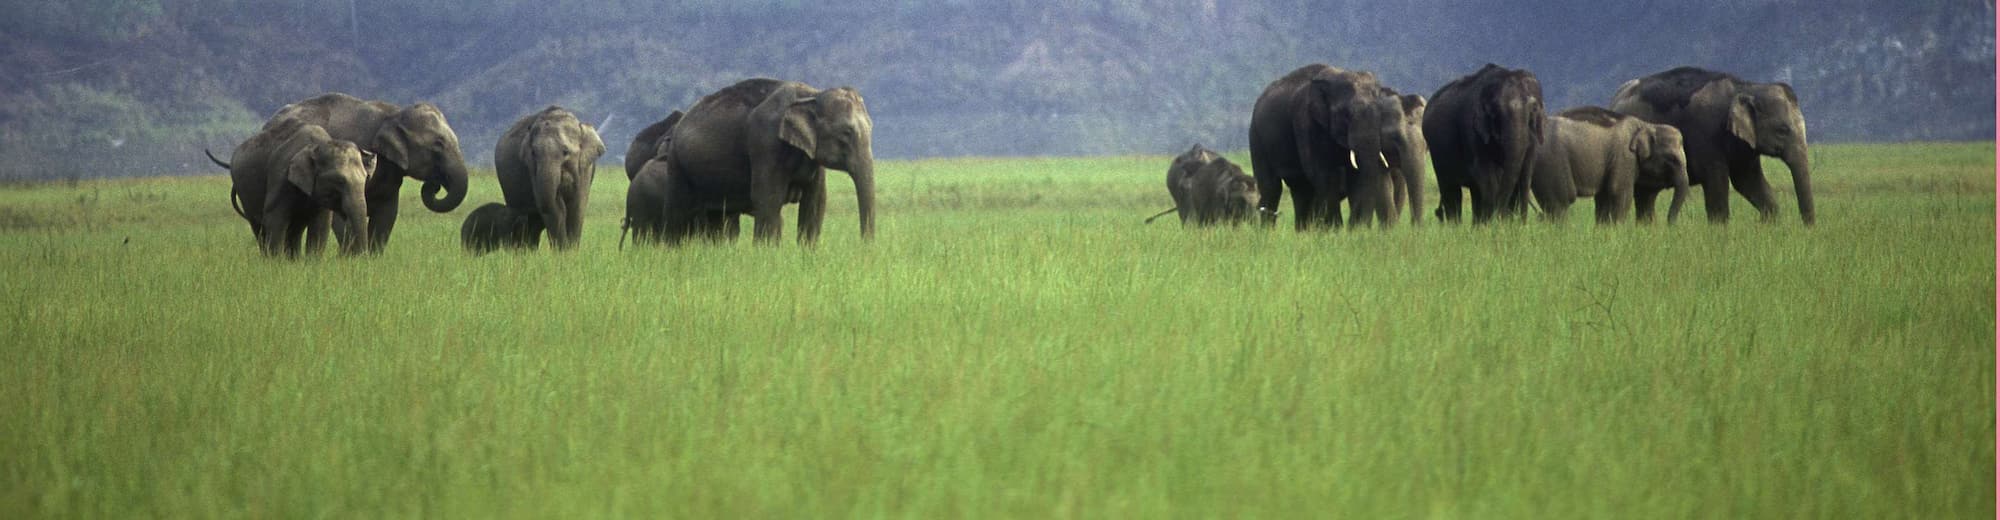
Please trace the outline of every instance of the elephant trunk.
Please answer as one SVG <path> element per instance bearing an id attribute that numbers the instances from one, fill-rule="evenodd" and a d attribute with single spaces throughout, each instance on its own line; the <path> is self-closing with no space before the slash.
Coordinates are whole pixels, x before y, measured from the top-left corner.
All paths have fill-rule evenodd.
<path id="1" fill-rule="evenodd" d="M 1674 191 L 1667 217 L 1668 223 L 1672 224 L 1676 222 L 1690 191 L 1689 181 L 1685 163 L 1673 170 L 1671 180 Z M 1650 210 L 1646 217 L 1650 219 Z"/>
<path id="2" fill-rule="evenodd" d="M 864 154 L 851 166 L 850 173 L 855 185 L 861 233 L 864 239 L 872 239 L 875 232 L 875 197 L 874 174 L 872 155 Z"/>
<path id="3" fill-rule="evenodd" d="M 448 160 L 446 165 L 425 182 L 422 191 L 422 200 L 426 208 L 434 212 L 443 213 L 456 209 L 465 199 L 468 175 L 462 160 Z M 445 196 L 440 199 L 437 195 L 440 189 L 445 190 Z"/>
<path id="4" fill-rule="evenodd" d="M 345 235 L 339 245 L 341 254 L 347 256 L 353 256 L 367 253 L 372 251 L 371 239 L 368 228 L 368 215 L 365 202 L 359 195 L 350 197 L 342 203 L 342 215 L 346 224 Z"/>
<path id="5" fill-rule="evenodd" d="M 1816 219 L 1811 185 L 1810 164 L 1807 151 L 1803 146 L 1789 148 L 1782 158 L 1791 172 L 1800 213 L 1803 223 L 1808 226 L 1815 224 Z"/>
<path id="6" fill-rule="evenodd" d="M 1403 202 L 1408 205 L 1411 225 L 1416 226 L 1422 221 L 1423 189 L 1425 177 L 1423 170 L 1424 150 L 1417 146 L 1407 145 L 1401 147 L 1402 180 L 1407 194 L 1407 200 Z"/>

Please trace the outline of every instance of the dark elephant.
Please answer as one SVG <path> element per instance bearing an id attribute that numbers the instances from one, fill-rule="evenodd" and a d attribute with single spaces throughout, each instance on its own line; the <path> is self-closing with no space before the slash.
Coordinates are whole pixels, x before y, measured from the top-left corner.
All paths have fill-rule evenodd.
<path id="1" fill-rule="evenodd" d="M 1580 197 L 1594 197 L 1598 223 L 1615 223 L 1623 220 L 1632 210 L 1635 193 L 1646 193 L 1648 198 L 1662 189 L 1673 188 L 1675 192 L 1668 214 L 1668 222 L 1676 221 L 1688 193 L 1688 180 L 1682 135 L 1672 126 L 1651 123 L 1599 107 L 1577 107 L 1552 115 L 1544 125 L 1544 141 L 1537 152 L 1531 188 L 1536 201 L 1551 220 L 1559 221 L 1566 217 L 1567 208 Z M 1649 209 L 1638 214 L 1640 222 L 1650 222 L 1653 216 Z"/>
<path id="2" fill-rule="evenodd" d="M 1769 221 L 1776 218 L 1777 206 L 1763 173 L 1760 155 L 1779 158 L 1790 168 L 1802 222 L 1811 226 L 1815 221 L 1806 127 L 1796 94 L 1788 84 L 1747 82 L 1729 74 L 1690 67 L 1681 67 L 1626 82 L 1616 92 L 1611 109 L 1649 121 L 1674 126 L 1684 135 L 1690 182 L 1702 187 L 1709 221 L 1721 224 L 1729 219 L 1728 187 L 1732 185 Z M 1652 196 L 1642 193 L 1636 202 L 1642 212 L 1648 212 L 1653 205 Z"/>
<path id="3" fill-rule="evenodd" d="M 483 254 L 503 248 L 522 250 L 536 250 L 539 246 L 542 225 L 540 217 L 530 214 L 521 214 L 501 203 L 488 203 L 470 212 L 461 227 L 461 245 L 469 252 L 475 255 Z"/>
<path id="4" fill-rule="evenodd" d="M 1175 158 L 1167 172 L 1167 189 L 1177 206 L 1146 219 L 1146 224 L 1167 213 L 1178 213 L 1183 226 L 1206 226 L 1224 223 L 1239 224 L 1252 218 L 1259 209 L 1259 193 L 1255 179 L 1236 165 L 1220 155 L 1197 144 L 1186 152 Z"/>
<path id="5" fill-rule="evenodd" d="M 339 241 L 342 255 L 366 253 L 370 248 L 366 227 L 369 222 L 364 187 L 377 168 L 377 156 L 352 143 L 332 138 L 325 129 L 292 118 L 269 125 L 236 147 L 230 163 L 216 162 L 231 171 L 233 207 L 249 224 L 262 252 L 268 256 L 299 256 L 308 228 L 313 222 L 324 222 L 328 214 L 339 214 L 352 229 Z"/>
<path id="6" fill-rule="evenodd" d="M 755 219 L 754 236 L 760 242 L 770 243 L 781 237 L 783 205 L 799 203 L 799 242 L 810 245 L 818 238 L 826 207 L 825 168 L 847 171 L 855 185 L 862 238 L 872 238 L 875 227 L 875 200 L 871 121 L 860 93 L 845 87 L 822 91 L 801 83 L 759 78 L 741 81 L 701 99 L 671 128 L 667 154 L 654 158 L 672 172 L 662 177 L 661 212 L 665 229 L 680 229 L 721 209 L 726 214 L 748 213 Z"/>
<path id="7" fill-rule="evenodd" d="M 496 143 L 494 161 L 496 173 L 506 204 L 517 213 L 537 216 L 542 228 L 546 229 L 553 249 L 561 251 L 575 248 L 579 242 L 597 161 L 605 151 L 605 147 L 594 128 L 582 122 L 572 113 L 560 107 L 552 106 L 518 121 L 508 129 Z"/>
<path id="8" fill-rule="evenodd" d="M 647 162 L 628 188 L 624 232 L 629 231 L 636 243 L 678 245 L 691 237 L 733 241 L 741 233 L 738 223 L 744 209 L 726 207 L 727 199 L 703 201 L 685 198 L 670 206 L 668 197 L 689 192 L 688 180 L 676 174 L 669 166 L 673 161 L 655 159 Z"/>
<path id="9" fill-rule="evenodd" d="M 333 138 L 352 142 L 380 156 L 380 173 L 371 178 L 367 190 L 370 243 L 373 250 L 380 251 L 386 247 L 396 222 L 402 182 L 406 176 L 423 182 L 422 200 L 427 209 L 441 213 L 452 211 L 461 204 L 466 194 L 467 172 L 457 137 L 441 112 L 435 106 L 425 103 L 404 107 L 380 101 L 366 101 L 342 93 L 328 93 L 282 107 L 266 124 L 267 128 L 285 119 L 297 119 L 324 127 Z M 344 233 L 345 227 L 336 227 L 336 233 Z"/>
<path id="10" fill-rule="evenodd" d="M 645 164 L 667 149 L 671 139 L 671 129 L 685 116 L 683 112 L 676 110 L 660 121 L 648 126 L 635 135 L 628 147 L 624 159 L 624 164 L 628 180 L 635 179 Z"/>
<path id="11" fill-rule="evenodd" d="M 1422 125 L 1440 191 L 1441 217 L 1455 223 L 1461 218 L 1463 190 L 1471 191 L 1474 223 L 1483 223 L 1498 215 L 1526 217 L 1534 156 L 1543 139 L 1544 111 L 1541 86 L 1533 74 L 1525 70 L 1507 69 L 1490 63 L 1473 73 L 1448 83 L 1431 96 Z"/>
<path id="12" fill-rule="evenodd" d="M 1249 131 L 1249 143 L 1266 224 L 1276 222 L 1271 206 L 1277 204 L 1287 187 L 1291 188 L 1298 230 L 1342 226 L 1340 202 L 1349 202 L 1354 225 L 1365 225 L 1379 220 L 1385 227 L 1393 223 L 1396 206 L 1392 172 L 1399 168 L 1408 175 L 1420 172 L 1418 150 L 1405 134 L 1403 101 L 1393 90 L 1383 87 L 1372 73 L 1343 70 L 1318 63 L 1297 69 L 1267 86 L 1254 105 Z M 1410 201 L 1421 201 L 1421 179 L 1404 179 Z M 1413 222 L 1419 212 L 1412 206 Z"/>

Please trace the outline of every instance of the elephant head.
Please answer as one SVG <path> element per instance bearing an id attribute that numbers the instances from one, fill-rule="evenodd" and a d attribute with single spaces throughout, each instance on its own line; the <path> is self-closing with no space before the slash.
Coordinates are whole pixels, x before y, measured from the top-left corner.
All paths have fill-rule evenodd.
<path id="1" fill-rule="evenodd" d="M 1791 171 L 1802 220 L 1809 225 L 1816 219 L 1811 189 L 1811 180 L 1806 128 L 1796 95 L 1789 85 L 1782 83 L 1744 83 L 1739 86 L 1730 100 L 1726 129 L 1729 134 L 1760 154 L 1780 158 Z"/>
<path id="2" fill-rule="evenodd" d="M 433 105 L 421 103 L 393 113 L 379 128 L 373 138 L 372 148 L 378 151 L 382 158 L 412 177 L 424 181 L 422 192 L 424 206 L 435 212 L 448 212 L 457 208 L 466 196 L 467 172 L 458 139 L 441 112 Z M 446 192 L 443 198 L 437 197 L 440 190 Z"/>
<path id="3" fill-rule="evenodd" d="M 1218 181 L 1216 187 L 1223 205 L 1222 212 L 1226 220 L 1233 222 L 1245 221 L 1255 215 L 1260 206 L 1261 196 L 1254 178 L 1242 172 L 1241 168 L 1232 163 L 1220 160 L 1212 163 L 1210 167 L 1220 170 L 1213 177 Z"/>
<path id="4" fill-rule="evenodd" d="M 1391 170 L 1398 165 L 1414 165 L 1421 160 L 1407 139 L 1404 102 L 1394 91 L 1381 87 L 1370 73 L 1314 79 L 1306 109 L 1315 124 L 1323 128 L 1337 148 L 1335 162 L 1345 164 L 1352 176 L 1347 183 L 1356 223 L 1364 223 L 1381 216 L 1385 226 L 1394 221 L 1389 218 L 1395 207 Z"/>
<path id="5" fill-rule="evenodd" d="M 361 149 L 351 142 L 323 139 L 302 148 L 291 157 L 285 171 L 285 179 L 317 206 L 328 208 L 345 220 L 347 232 L 340 244 L 342 254 L 350 255 L 364 253 L 369 250 L 367 227 L 368 217 L 364 193 L 366 184 L 377 168 L 377 155 Z"/>
<path id="6" fill-rule="evenodd" d="M 872 121 L 861 96 L 852 88 L 842 87 L 813 93 L 805 92 L 789 100 L 779 124 L 778 133 L 780 140 L 803 153 L 818 165 L 848 172 L 855 185 L 861 230 L 863 238 L 872 238 L 874 231 L 874 169 L 872 151 Z"/>
<path id="7" fill-rule="evenodd" d="M 1670 125 L 1643 123 L 1641 129 L 1634 133 L 1629 148 L 1638 162 L 1638 176 L 1642 179 L 1664 180 L 1671 184 L 1675 190 L 1668 213 L 1668 222 L 1675 222 L 1689 191 L 1689 182 L 1683 137 L 1680 131 Z"/>

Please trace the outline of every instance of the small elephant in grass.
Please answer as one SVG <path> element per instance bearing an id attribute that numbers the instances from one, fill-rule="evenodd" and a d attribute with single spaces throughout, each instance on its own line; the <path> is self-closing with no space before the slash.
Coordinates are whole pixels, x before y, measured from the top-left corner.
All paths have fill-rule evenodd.
<path id="1" fill-rule="evenodd" d="M 464 249 L 475 255 L 485 254 L 502 248 L 533 251 L 538 248 L 543 227 L 537 215 L 519 213 L 500 203 L 488 203 L 476 209 L 469 214 L 461 228 L 461 239 Z"/>
<path id="2" fill-rule="evenodd" d="M 1672 126 L 1647 122 L 1635 117 L 1592 106 L 1569 109 L 1548 118 L 1543 126 L 1544 140 L 1536 156 L 1531 187 L 1535 199 L 1550 220 L 1559 221 L 1566 217 L 1568 206 L 1580 197 L 1595 197 L 1595 213 L 1599 224 L 1620 222 L 1631 213 L 1636 191 L 1645 192 L 1648 198 L 1662 189 L 1673 188 L 1674 193 L 1668 213 L 1669 223 L 1676 221 L 1690 190 L 1682 134 Z M 1648 206 L 1637 213 L 1639 222 L 1651 222 L 1653 215 Z"/>
<path id="3" fill-rule="evenodd" d="M 1260 194 L 1256 180 L 1219 154 L 1197 144 L 1174 160 L 1167 173 L 1167 187 L 1177 206 L 1150 217 L 1144 221 L 1149 224 L 1158 217 L 1177 212 L 1183 225 L 1206 226 L 1223 223 L 1240 224 L 1247 221 L 1259 211 Z"/>
<path id="4" fill-rule="evenodd" d="M 233 207 L 247 221 L 265 256 L 298 257 L 306 240 L 324 240 L 324 228 L 316 229 L 313 237 L 302 237 L 313 222 L 326 222 L 331 215 L 341 216 L 349 228 L 339 243 L 343 256 L 370 252 L 369 218 L 364 191 L 377 166 L 376 154 L 365 151 L 352 142 L 333 139 L 324 128 L 295 119 L 277 120 L 236 147 L 230 162 L 214 161 L 231 171 Z"/>

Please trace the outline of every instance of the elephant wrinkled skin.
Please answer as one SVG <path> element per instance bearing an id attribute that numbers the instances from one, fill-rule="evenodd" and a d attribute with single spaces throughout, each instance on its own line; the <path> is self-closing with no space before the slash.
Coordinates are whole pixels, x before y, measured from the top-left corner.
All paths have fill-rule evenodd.
<path id="1" fill-rule="evenodd" d="M 461 204 L 466 194 L 467 172 L 456 135 L 436 107 L 426 103 L 403 107 L 380 101 L 366 101 L 342 93 L 329 93 L 287 105 L 276 112 L 266 124 L 267 128 L 286 119 L 296 119 L 323 127 L 335 139 L 349 141 L 380 157 L 380 170 L 370 180 L 366 190 L 371 248 L 376 252 L 386 248 L 397 218 L 401 187 L 405 176 L 423 182 L 422 201 L 428 209 L 440 213 L 452 211 Z M 335 227 L 336 233 L 343 233 L 352 226 Z"/>
<path id="2" fill-rule="evenodd" d="M 825 168 L 847 171 L 855 185 L 862 238 L 872 238 L 875 227 L 875 201 L 871 119 L 859 93 L 848 87 L 820 90 L 802 83 L 760 78 L 741 81 L 700 99 L 671 129 L 664 141 L 667 151 L 659 154 L 636 177 L 627 203 L 642 195 L 657 198 L 658 212 L 643 217 L 661 219 L 658 228 L 681 234 L 696 227 L 695 222 L 716 216 L 748 213 L 755 219 L 754 236 L 760 243 L 771 243 L 782 237 L 782 206 L 797 202 L 801 244 L 812 244 L 819 235 L 826 207 Z M 641 183 L 655 166 L 665 169 L 651 184 Z M 657 188 L 657 195 L 639 192 L 645 188 Z M 677 237 L 668 236 L 667 243 L 679 242 Z"/>
<path id="3" fill-rule="evenodd" d="M 495 169 L 507 206 L 518 214 L 537 218 L 540 229 L 546 229 L 553 249 L 563 251 L 575 248 L 579 241 L 597 161 L 605 151 L 605 147 L 594 128 L 581 122 L 574 114 L 560 107 L 550 106 L 513 124 L 495 145 Z"/>
<path id="4" fill-rule="evenodd" d="M 1182 226 L 1207 226 L 1224 223 L 1239 224 L 1252 218 L 1258 210 L 1260 200 L 1256 180 L 1236 165 L 1220 155 L 1199 145 L 1194 145 L 1190 150 L 1175 158 L 1167 172 L 1166 185 L 1177 206 L 1145 220 L 1146 224 L 1168 213 L 1178 213 Z"/>
<path id="5" fill-rule="evenodd" d="M 352 229 L 340 241 L 340 250 L 346 256 L 370 251 L 369 237 L 364 231 L 368 223 L 364 187 L 377 168 L 377 156 L 350 142 L 334 139 L 321 127 L 290 119 L 266 127 L 236 147 L 230 163 L 216 162 L 231 171 L 233 203 L 240 202 L 237 212 L 247 221 L 265 256 L 299 257 L 308 229 L 313 222 L 325 222 L 328 215 L 339 214 Z M 323 242 L 324 228 L 311 231 Z"/>
<path id="6" fill-rule="evenodd" d="M 1727 222 L 1730 215 L 1728 189 L 1732 184 L 1759 212 L 1763 221 L 1776 219 L 1777 205 L 1762 171 L 1760 155 L 1779 158 L 1790 168 L 1802 222 L 1810 227 L 1816 221 L 1806 127 L 1796 94 L 1787 83 L 1752 83 L 1724 73 L 1683 66 L 1624 83 L 1615 94 L 1611 109 L 1651 122 L 1674 126 L 1683 134 L 1690 182 L 1702 187 L 1708 219 L 1715 223 Z M 1636 202 L 1643 213 L 1653 205 L 1651 197 L 1642 196 Z"/>
<path id="7" fill-rule="evenodd" d="M 1668 216 L 1669 223 L 1676 221 L 1688 194 L 1688 180 L 1681 133 L 1671 126 L 1649 123 L 1599 107 L 1577 107 L 1548 118 L 1544 125 L 1544 140 L 1536 156 L 1532 190 L 1536 201 L 1551 220 L 1559 221 L 1565 217 L 1568 206 L 1580 197 L 1594 197 L 1598 223 L 1616 223 L 1631 213 L 1635 194 L 1649 200 L 1661 190 L 1671 188 L 1675 190 Z M 1639 211 L 1639 222 L 1652 221 L 1652 207 Z"/>
<path id="8" fill-rule="evenodd" d="M 1439 89 L 1431 98 L 1422 125 L 1440 192 L 1440 216 L 1451 223 L 1460 220 L 1464 190 L 1471 192 L 1474 223 L 1485 223 L 1497 215 L 1526 217 L 1529 203 L 1529 188 L 1535 154 L 1542 141 L 1545 116 L 1540 83 L 1529 71 L 1505 68 L 1489 63 L 1474 73 L 1454 80 Z"/>
<path id="9" fill-rule="evenodd" d="M 1393 223 L 1398 206 L 1393 174 L 1412 175 L 1421 171 L 1419 150 L 1407 129 L 1403 98 L 1381 84 L 1372 73 L 1342 70 L 1321 63 L 1299 68 L 1268 85 L 1255 103 L 1249 129 L 1249 144 L 1266 225 L 1275 222 L 1274 208 L 1288 186 L 1292 192 L 1297 230 L 1342 226 L 1341 201 L 1348 201 L 1355 226 L 1379 221 L 1385 228 Z M 1410 201 L 1421 201 L 1421 180 L 1405 178 L 1403 184 Z M 1418 221 L 1419 210 L 1411 208 L 1412 222 Z"/>

